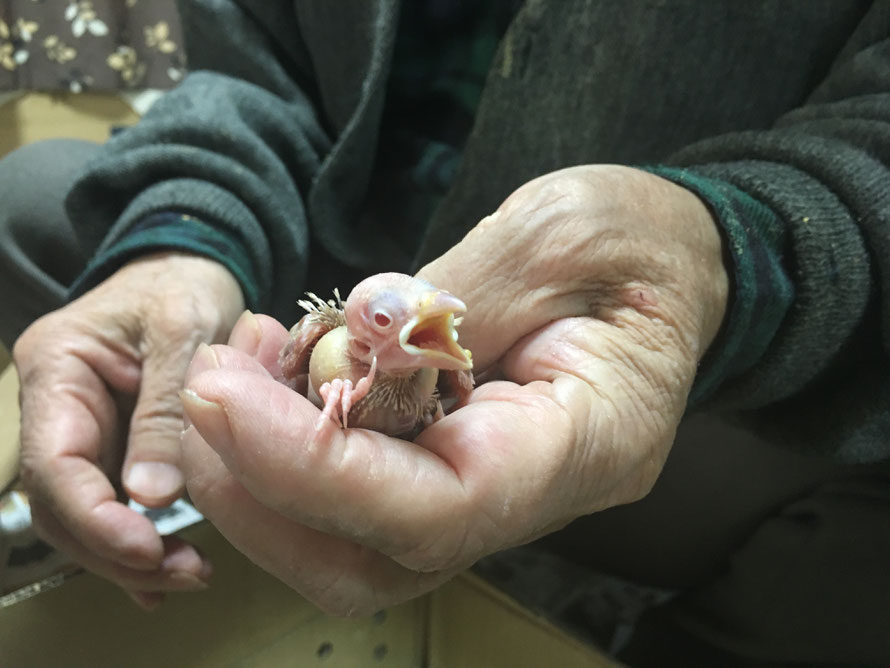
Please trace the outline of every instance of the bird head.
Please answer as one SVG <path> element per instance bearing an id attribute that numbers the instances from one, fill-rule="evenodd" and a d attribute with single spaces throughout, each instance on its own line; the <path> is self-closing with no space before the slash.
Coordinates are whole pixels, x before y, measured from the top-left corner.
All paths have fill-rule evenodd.
<path id="1" fill-rule="evenodd" d="M 383 371 L 405 370 L 426 367 L 453 370 L 473 368 L 471 354 L 457 343 L 456 315 L 466 312 L 466 306 L 461 300 L 421 279 L 398 273 L 385 273 L 372 276 L 359 283 L 351 292 L 344 306 L 349 350 L 354 357 L 368 364 L 377 356 L 377 368 Z"/>

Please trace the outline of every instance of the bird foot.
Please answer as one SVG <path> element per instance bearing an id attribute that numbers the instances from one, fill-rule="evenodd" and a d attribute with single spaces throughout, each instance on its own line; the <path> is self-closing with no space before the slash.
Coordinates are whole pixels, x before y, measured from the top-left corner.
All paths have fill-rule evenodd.
<path id="1" fill-rule="evenodd" d="M 335 379 L 322 385 L 319 389 L 318 393 L 325 405 L 316 425 L 316 432 L 321 432 L 330 419 L 340 426 L 342 419 L 342 428 L 348 428 L 348 413 L 353 406 L 367 395 L 375 376 L 377 362 L 376 355 L 372 361 L 368 374 L 353 385 L 352 381 L 348 379 Z"/>

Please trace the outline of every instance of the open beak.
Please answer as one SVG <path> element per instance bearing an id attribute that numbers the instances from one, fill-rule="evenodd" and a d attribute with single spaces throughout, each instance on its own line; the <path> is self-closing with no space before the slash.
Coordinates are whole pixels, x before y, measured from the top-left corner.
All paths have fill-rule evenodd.
<path id="1" fill-rule="evenodd" d="M 457 343 L 458 334 L 455 328 L 455 315 L 465 313 L 467 308 L 463 302 L 449 293 L 442 291 L 432 291 L 423 295 L 416 315 L 407 322 L 400 331 L 399 342 L 402 349 L 412 355 L 422 358 L 428 365 L 443 369 L 454 370 L 461 369 L 468 370 L 472 368 L 472 359 L 470 351 L 463 348 Z"/>

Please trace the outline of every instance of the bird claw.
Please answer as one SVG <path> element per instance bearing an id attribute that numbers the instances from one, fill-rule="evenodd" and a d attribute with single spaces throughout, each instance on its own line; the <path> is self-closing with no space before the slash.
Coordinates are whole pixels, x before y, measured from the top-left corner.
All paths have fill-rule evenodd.
<path id="1" fill-rule="evenodd" d="M 348 428 L 348 414 L 352 407 L 367 395 L 375 376 L 377 361 L 376 357 L 374 357 L 367 375 L 359 380 L 354 386 L 350 379 L 335 379 L 322 385 L 319 389 L 318 393 L 325 405 L 316 425 L 316 432 L 321 432 L 330 419 L 340 426 L 342 421 L 342 428 Z M 338 417 L 338 403 L 341 411 Z"/>
<path id="2" fill-rule="evenodd" d="M 333 381 L 325 383 L 320 387 L 318 393 L 324 404 L 323 410 L 316 424 L 316 432 L 320 433 L 331 420 L 339 427 L 340 425 L 340 420 L 337 414 L 337 405 L 340 399 L 343 385 L 343 381 L 339 379 L 334 379 Z"/>
<path id="3" fill-rule="evenodd" d="M 348 427 L 348 413 L 353 403 L 353 398 L 354 388 L 351 380 L 347 379 L 343 381 L 343 388 L 341 392 L 341 407 L 342 425 L 344 429 Z"/>

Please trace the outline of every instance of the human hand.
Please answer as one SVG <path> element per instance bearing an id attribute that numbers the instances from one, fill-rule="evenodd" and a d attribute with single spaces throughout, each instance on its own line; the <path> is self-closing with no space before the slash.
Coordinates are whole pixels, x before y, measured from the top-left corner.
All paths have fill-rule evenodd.
<path id="1" fill-rule="evenodd" d="M 124 493 L 149 508 L 167 505 L 183 494 L 184 480 L 180 466 L 181 404 L 177 395 L 193 352 L 200 342 L 224 340 L 244 306 L 239 285 L 222 265 L 201 257 L 166 252 L 131 262 L 81 298 L 33 323 L 16 341 L 13 356 L 21 382 L 21 476 L 30 497 L 33 521 L 40 536 L 88 569 L 121 585 L 142 607 L 151 608 L 160 603 L 164 591 L 203 588 L 211 566 L 193 547 L 174 537 L 160 538 L 151 521 L 125 506 Z"/>
<path id="2" fill-rule="evenodd" d="M 421 271 L 419 276 L 463 299 L 469 308 L 461 327 L 461 344 L 472 350 L 477 369 L 496 368 L 502 379 L 478 386 L 464 406 L 426 429 L 412 443 L 357 429 L 337 430 L 319 439 L 313 427 L 320 411 L 307 400 L 274 381 L 276 354 L 288 337 L 282 326 L 267 319 L 258 320 L 260 335 L 248 346 L 202 348 L 193 362 L 183 399 L 192 426 L 184 435 L 184 461 L 191 498 L 239 550 L 324 609 L 341 614 L 366 612 L 422 594 L 490 552 L 529 541 L 588 513 L 641 498 L 652 488 L 668 453 L 699 361 L 720 326 L 728 291 L 719 235 L 709 212 L 695 195 L 658 177 L 629 168 L 590 166 L 559 171 L 532 181 L 515 192 L 457 246 Z"/>

